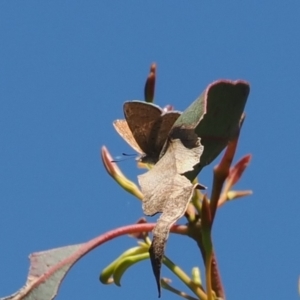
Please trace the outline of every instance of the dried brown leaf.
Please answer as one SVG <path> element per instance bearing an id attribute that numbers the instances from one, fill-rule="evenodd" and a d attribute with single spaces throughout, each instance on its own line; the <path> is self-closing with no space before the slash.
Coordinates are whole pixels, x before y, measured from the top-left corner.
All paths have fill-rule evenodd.
<path id="1" fill-rule="evenodd" d="M 169 139 L 167 151 L 164 155 L 150 171 L 142 175 L 138 176 L 139 183 L 141 187 L 144 196 L 143 201 L 143 209 L 145 214 L 151 216 L 157 213 L 162 213 L 153 231 L 153 240 L 149 251 L 153 270 L 156 280 L 160 297 L 160 272 L 162 259 L 164 254 L 165 246 L 171 226 L 180 218 L 184 215 L 195 188 L 202 187 L 198 184 L 193 185 L 183 174 L 189 171 L 193 170 L 193 166 L 199 162 L 203 149 L 199 138 L 194 134 L 193 130 L 182 130 L 179 128 L 173 135 L 174 139 Z"/>

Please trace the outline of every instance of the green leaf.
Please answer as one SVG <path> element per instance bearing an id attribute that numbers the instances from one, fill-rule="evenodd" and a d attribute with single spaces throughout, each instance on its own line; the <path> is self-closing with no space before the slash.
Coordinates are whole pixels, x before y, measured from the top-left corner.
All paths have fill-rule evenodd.
<path id="1" fill-rule="evenodd" d="M 138 247 L 134 247 L 127 250 L 123 253 L 116 259 L 105 268 L 101 273 L 99 277 L 100 282 L 104 284 L 109 284 L 113 282 L 110 279 L 111 275 L 112 277 L 116 269 L 120 263 L 125 258 L 126 258 L 138 255 L 139 254 L 148 253 L 148 246 L 136 246 Z"/>
<path id="2" fill-rule="evenodd" d="M 30 268 L 26 284 L 18 291 L 14 294 L 0 299 L 1 300 L 32 300 L 37 299 L 50 300 L 54 299 L 56 295 L 61 282 L 75 262 L 80 258 L 78 254 L 80 250 L 84 248 L 84 244 L 75 245 L 62 247 L 41 252 L 37 252 L 30 255 Z"/>
<path id="3" fill-rule="evenodd" d="M 220 153 L 226 146 L 231 139 L 233 139 L 239 127 L 241 116 L 242 116 L 250 89 L 249 84 L 241 80 L 234 81 L 226 80 L 219 80 L 209 85 L 199 98 L 194 101 L 181 115 L 177 120 L 173 126 L 173 130 L 179 127 L 195 129 L 195 133 L 201 138 L 201 144 L 205 147 L 198 165 L 194 167 L 194 170 L 185 174 L 190 180 L 194 179 L 203 167 L 211 163 Z M 160 156 L 164 155 L 165 147 Z"/>
<path id="4" fill-rule="evenodd" d="M 132 256 L 126 257 L 120 260 L 116 266 L 114 270 L 113 278 L 116 285 L 121 286 L 121 284 L 120 282 L 123 275 L 128 268 L 137 263 L 141 261 L 149 258 L 149 252 L 147 251 L 146 253 L 138 254 Z"/>

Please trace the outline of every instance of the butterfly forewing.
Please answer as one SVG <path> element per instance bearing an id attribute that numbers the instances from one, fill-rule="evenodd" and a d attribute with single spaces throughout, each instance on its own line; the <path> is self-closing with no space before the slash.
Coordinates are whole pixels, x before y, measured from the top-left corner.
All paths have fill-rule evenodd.
<path id="1" fill-rule="evenodd" d="M 143 152 L 147 155 L 149 154 L 151 156 L 155 151 L 155 143 L 152 142 L 151 133 L 156 122 L 162 114 L 162 110 L 157 106 L 149 103 L 136 101 L 132 101 L 130 102 L 125 102 L 123 108 L 125 117 L 127 121 L 129 127 L 135 140 Z"/>
<path id="2" fill-rule="evenodd" d="M 126 120 L 117 120 L 113 122 L 113 125 L 116 130 L 121 137 L 137 152 L 140 154 L 144 154 L 144 153 L 139 146 L 136 141 L 128 125 Z"/>

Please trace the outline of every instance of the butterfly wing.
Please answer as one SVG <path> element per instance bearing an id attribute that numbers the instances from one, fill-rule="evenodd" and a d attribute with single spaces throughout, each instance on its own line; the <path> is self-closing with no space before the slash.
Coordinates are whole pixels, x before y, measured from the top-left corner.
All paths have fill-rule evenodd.
<path id="1" fill-rule="evenodd" d="M 115 120 L 113 123 L 113 125 L 115 129 L 118 133 L 134 150 L 140 154 L 144 154 L 134 138 L 134 137 L 128 125 L 126 120 Z"/>
<path id="2" fill-rule="evenodd" d="M 147 155 L 152 156 L 156 149 L 155 142 L 153 142 L 152 137 L 153 137 L 152 132 L 153 127 L 162 114 L 161 108 L 153 104 L 145 102 L 139 101 L 131 101 L 129 102 L 125 102 L 123 108 L 125 117 L 129 128 L 136 142 L 142 151 Z"/>
<path id="3" fill-rule="evenodd" d="M 152 129 L 151 135 L 153 139 L 153 141 L 155 145 L 155 152 L 159 155 L 167 139 L 171 129 L 175 122 L 181 114 L 180 112 L 176 111 L 168 111 L 161 115 L 159 119 L 156 122 Z"/>

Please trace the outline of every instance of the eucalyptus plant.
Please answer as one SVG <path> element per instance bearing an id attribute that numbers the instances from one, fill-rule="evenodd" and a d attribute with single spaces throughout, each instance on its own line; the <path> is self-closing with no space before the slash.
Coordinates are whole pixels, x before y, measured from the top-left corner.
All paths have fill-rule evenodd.
<path id="1" fill-rule="evenodd" d="M 113 123 L 117 131 L 126 142 L 141 155 L 138 165 L 150 170 L 142 175 L 138 176 L 138 181 L 141 189 L 125 177 L 117 166 L 112 160 L 106 148 L 102 148 L 102 158 L 108 172 L 124 189 L 137 197 L 141 200 L 144 213 L 151 216 L 162 212 L 153 230 L 153 238 L 151 242 L 147 232 L 137 236 L 140 247 L 124 253 L 104 270 L 100 277 L 101 283 L 115 283 L 119 285 L 121 276 L 128 267 L 142 260 L 150 258 L 160 297 L 162 287 L 187 299 L 225 299 L 220 274 L 217 265 L 211 237 L 211 232 L 217 208 L 231 200 L 251 194 L 251 191 L 235 191 L 231 189 L 240 178 L 251 159 L 250 155 L 243 157 L 235 166 L 231 167 L 242 125 L 245 118 L 244 109 L 249 92 L 249 84 L 244 81 L 219 80 L 209 85 L 201 95 L 184 112 L 180 113 L 167 107 L 163 109 L 153 105 L 156 66 L 152 65 L 145 86 L 145 102 L 135 101 L 126 102 L 123 107 L 125 120 L 117 120 Z M 206 288 L 203 287 L 198 267 L 193 269 L 191 278 L 165 255 L 165 247 L 169 233 L 174 223 L 184 215 L 187 221 L 186 225 L 181 227 L 185 235 L 195 240 L 199 249 L 206 268 L 205 273 Z M 210 198 L 201 191 L 204 187 L 197 182 L 197 176 L 203 167 L 211 163 L 221 152 L 226 147 L 224 155 L 219 164 L 215 167 L 212 191 Z M 190 296 L 170 285 L 170 279 L 160 278 L 161 264 L 165 265 L 180 279 L 187 285 L 197 298 Z M 144 218 L 139 222 L 145 222 Z"/>
<path id="2" fill-rule="evenodd" d="M 175 111 L 171 105 L 163 108 L 153 104 L 156 74 L 156 65 L 152 64 L 144 89 L 145 101 L 129 101 L 124 104 L 124 120 L 116 120 L 113 124 L 118 133 L 141 155 L 136 165 L 147 170 L 137 178 L 138 185 L 126 177 L 120 169 L 105 146 L 101 150 L 101 157 L 107 173 L 127 192 L 139 200 L 146 215 L 161 213 L 157 223 L 147 223 L 143 217 L 136 223 L 111 230 L 87 242 L 30 254 L 30 268 L 26 284 L 14 294 L 0 300 L 30 300 L 34 299 L 53 300 L 57 294 L 60 284 L 73 265 L 84 256 L 97 247 L 115 238 L 126 235 L 135 240 L 131 248 L 126 250 L 104 268 L 99 277 L 101 283 L 120 285 L 121 280 L 127 269 L 141 261 L 149 259 L 157 284 L 159 297 L 163 288 L 185 299 L 199 299 L 203 300 L 226 299 L 212 241 L 212 231 L 217 209 L 229 201 L 250 195 L 252 192 L 248 190 L 234 190 L 234 186 L 240 179 L 251 159 L 251 155 L 245 155 L 236 164 L 232 165 L 243 122 L 245 118 L 244 109 L 249 92 L 249 84 L 244 81 L 219 80 L 209 85 L 200 96 L 183 113 Z M 187 272 L 168 257 L 165 248 L 169 233 L 182 235 L 195 241 L 206 269 L 201 272 L 198 266 Z M 213 171 L 213 182 L 210 196 L 202 190 L 206 188 L 196 180 L 200 171 L 214 160 L 225 148 L 224 154 Z M 190 294 L 185 293 L 171 284 L 171 278 L 160 277 L 162 265 L 166 267 L 189 288 Z M 182 217 L 186 219 L 185 225 L 175 225 L 176 221 Z M 152 240 L 149 234 L 152 230 L 153 234 Z"/>

